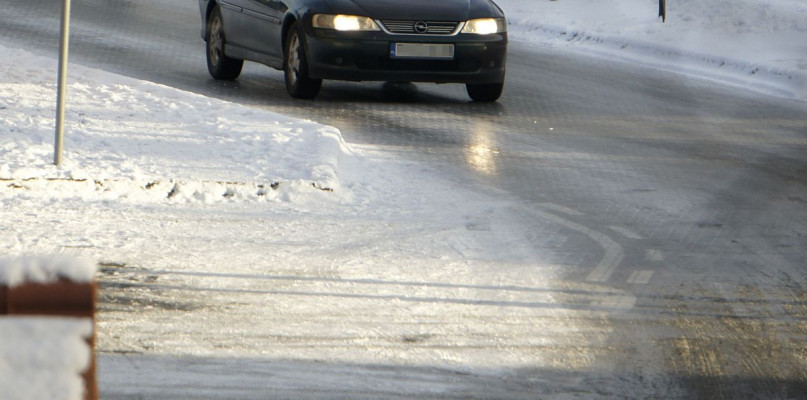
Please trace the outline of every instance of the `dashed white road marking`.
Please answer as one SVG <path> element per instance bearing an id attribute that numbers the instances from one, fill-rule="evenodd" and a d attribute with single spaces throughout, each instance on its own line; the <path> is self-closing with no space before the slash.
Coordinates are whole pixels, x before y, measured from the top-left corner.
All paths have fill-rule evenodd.
<path id="1" fill-rule="evenodd" d="M 609 280 L 611 276 L 622 261 L 624 257 L 624 252 L 621 246 L 605 235 L 595 231 L 591 231 L 590 237 L 599 243 L 605 249 L 605 255 L 597 266 L 586 276 L 586 281 L 593 282 L 605 282 Z"/>
<path id="2" fill-rule="evenodd" d="M 634 271 L 630 276 L 627 281 L 628 283 L 635 284 L 648 284 L 654 275 L 654 271 L 648 270 L 644 270 L 640 271 Z"/>

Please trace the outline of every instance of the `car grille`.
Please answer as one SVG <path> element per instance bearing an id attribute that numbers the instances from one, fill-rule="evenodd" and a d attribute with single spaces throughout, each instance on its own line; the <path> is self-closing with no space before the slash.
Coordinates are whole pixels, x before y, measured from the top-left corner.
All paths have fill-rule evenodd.
<path id="1" fill-rule="evenodd" d="M 458 22 L 432 21 L 400 20 L 382 20 L 381 22 L 385 29 L 391 33 L 396 34 L 415 34 L 438 35 L 450 35 L 455 34 L 459 24 Z"/>

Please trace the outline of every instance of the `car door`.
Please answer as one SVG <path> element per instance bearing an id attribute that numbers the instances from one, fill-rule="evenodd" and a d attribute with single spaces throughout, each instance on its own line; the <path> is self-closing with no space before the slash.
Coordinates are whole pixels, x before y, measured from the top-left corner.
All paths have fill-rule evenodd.
<path id="1" fill-rule="evenodd" d="M 282 52 L 281 33 L 282 23 L 287 7 L 282 0 L 245 0 L 243 11 L 247 29 L 249 30 L 246 44 L 249 48 L 273 59 L 280 59 Z"/>
<path id="2" fill-rule="evenodd" d="M 244 17 L 242 11 L 244 4 L 248 0 L 220 0 L 219 5 L 224 27 L 224 33 L 228 44 L 240 47 L 245 47 L 244 42 L 246 34 Z"/>

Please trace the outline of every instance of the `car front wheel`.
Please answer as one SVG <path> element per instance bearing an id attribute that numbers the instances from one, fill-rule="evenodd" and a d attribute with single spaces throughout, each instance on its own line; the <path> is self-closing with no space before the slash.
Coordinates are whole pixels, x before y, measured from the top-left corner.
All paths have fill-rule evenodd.
<path id="1" fill-rule="evenodd" d="M 291 97 L 302 99 L 312 99 L 316 97 L 320 90 L 322 83 L 322 79 L 312 79 L 308 77 L 307 57 L 304 44 L 300 35 L 298 32 L 297 25 L 293 24 L 289 29 L 286 42 L 286 54 L 284 62 L 284 72 L 287 91 Z"/>
<path id="2" fill-rule="evenodd" d="M 220 9 L 217 7 L 212 10 L 208 19 L 206 43 L 207 50 L 206 54 L 208 71 L 213 78 L 220 80 L 234 80 L 240 75 L 243 65 L 243 60 L 231 58 L 224 54 L 224 48 L 225 42 L 224 29 Z"/>
<path id="3" fill-rule="evenodd" d="M 492 84 L 466 84 L 466 89 L 469 96 L 474 102 L 493 102 L 499 99 L 503 91 L 504 83 L 494 83 Z"/>

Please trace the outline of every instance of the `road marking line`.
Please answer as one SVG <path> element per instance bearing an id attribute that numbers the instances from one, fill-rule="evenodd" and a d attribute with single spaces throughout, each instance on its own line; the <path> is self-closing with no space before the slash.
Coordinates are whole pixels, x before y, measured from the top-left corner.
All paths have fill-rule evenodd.
<path id="1" fill-rule="evenodd" d="M 608 237 L 600 233 L 592 231 L 595 235 L 588 235 L 593 239 L 599 243 L 605 250 L 605 255 L 600 262 L 589 274 L 586 278 L 586 281 L 593 282 L 604 282 L 608 281 L 624 258 L 624 253 L 621 246 Z"/>
<path id="2" fill-rule="evenodd" d="M 646 270 L 640 271 L 634 271 L 630 276 L 627 281 L 628 283 L 635 284 L 648 284 L 654 275 L 654 271 Z"/>
<path id="3" fill-rule="evenodd" d="M 643 236 L 629 229 L 623 227 L 615 226 L 609 226 L 609 229 L 631 239 L 637 239 L 635 240 L 643 239 Z"/>
<path id="4" fill-rule="evenodd" d="M 605 253 L 603 257 L 594 269 L 588 275 L 585 280 L 589 282 L 607 282 L 624 259 L 624 251 L 621 245 L 603 233 L 596 231 L 548 212 L 538 211 L 532 211 L 540 217 L 557 223 L 587 236 L 599 244 L 604 249 Z M 545 202 L 544 206 L 548 205 Z"/>

